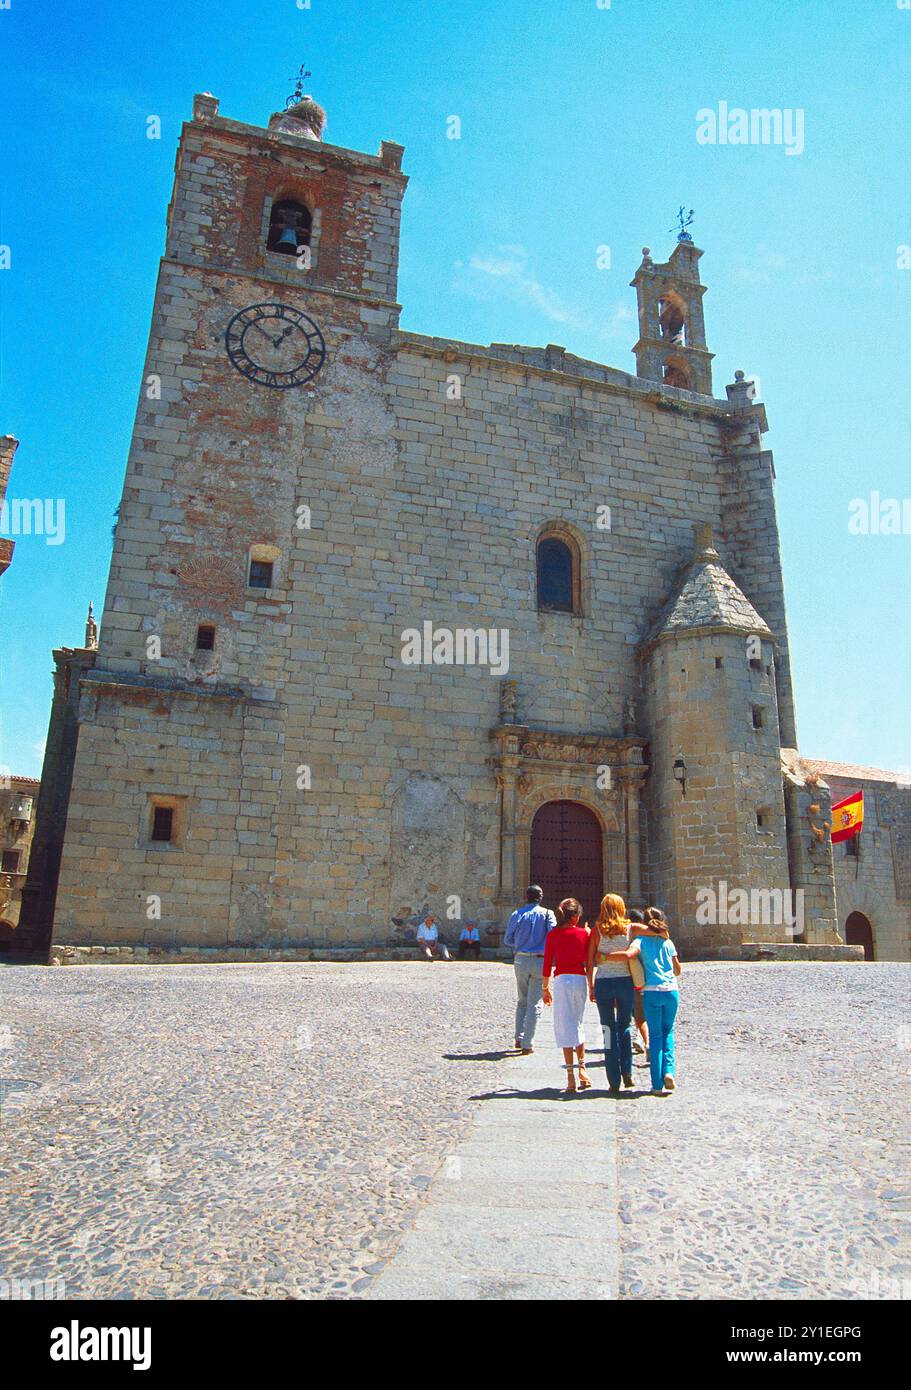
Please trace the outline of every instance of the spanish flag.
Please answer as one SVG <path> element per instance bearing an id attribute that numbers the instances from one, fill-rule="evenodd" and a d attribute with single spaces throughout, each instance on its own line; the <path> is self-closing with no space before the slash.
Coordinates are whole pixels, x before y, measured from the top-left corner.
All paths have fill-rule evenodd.
<path id="1" fill-rule="evenodd" d="M 832 823 L 831 840 L 833 844 L 849 839 L 860 833 L 862 829 L 864 812 L 863 791 L 861 790 L 832 805 Z"/>

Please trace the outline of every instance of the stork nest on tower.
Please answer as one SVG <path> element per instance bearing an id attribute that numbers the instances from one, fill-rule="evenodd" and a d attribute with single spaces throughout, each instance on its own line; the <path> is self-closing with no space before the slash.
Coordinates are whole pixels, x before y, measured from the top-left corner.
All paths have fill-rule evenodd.
<path id="1" fill-rule="evenodd" d="M 282 114 L 308 125 L 322 136 L 326 123 L 327 116 L 325 110 L 310 96 L 306 95 L 286 108 Z"/>

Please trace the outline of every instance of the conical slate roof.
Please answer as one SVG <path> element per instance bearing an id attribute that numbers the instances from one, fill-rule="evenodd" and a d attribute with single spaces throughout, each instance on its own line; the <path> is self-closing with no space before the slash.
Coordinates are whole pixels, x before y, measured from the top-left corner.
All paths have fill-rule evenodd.
<path id="1" fill-rule="evenodd" d="M 650 644 L 659 638 L 688 630 L 726 628 L 732 631 L 769 638 L 773 636 L 767 625 L 721 564 L 718 553 L 711 544 L 711 539 L 703 534 L 702 541 L 688 569 L 648 633 L 645 644 Z"/>

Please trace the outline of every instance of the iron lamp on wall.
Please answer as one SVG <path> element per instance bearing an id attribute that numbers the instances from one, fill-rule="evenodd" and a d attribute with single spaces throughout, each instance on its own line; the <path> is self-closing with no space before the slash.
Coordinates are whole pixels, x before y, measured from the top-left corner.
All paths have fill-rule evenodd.
<path id="1" fill-rule="evenodd" d="M 687 770 L 685 762 L 682 756 L 678 756 L 673 763 L 673 775 L 680 787 L 682 795 L 685 797 L 686 793 L 686 784 Z"/>

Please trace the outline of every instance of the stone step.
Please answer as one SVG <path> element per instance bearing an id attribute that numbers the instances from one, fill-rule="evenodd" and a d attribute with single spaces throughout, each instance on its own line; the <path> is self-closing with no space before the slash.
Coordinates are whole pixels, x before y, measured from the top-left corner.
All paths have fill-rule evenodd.
<path id="1" fill-rule="evenodd" d="M 100 964 L 107 963 L 130 964 L 250 963 L 303 962 L 314 961 L 339 963 L 389 960 L 417 962 L 423 960 L 415 945 L 380 945 L 319 947 L 315 946 L 287 947 L 276 946 L 172 947 L 127 944 L 105 945 L 71 945 L 61 944 L 52 946 L 49 963 L 56 965 Z M 482 961 L 512 962 L 512 953 L 500 948 L 481 948 Z M 444 961 L 435 961 L 434 965 L 446 965 Z"/>

